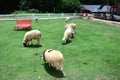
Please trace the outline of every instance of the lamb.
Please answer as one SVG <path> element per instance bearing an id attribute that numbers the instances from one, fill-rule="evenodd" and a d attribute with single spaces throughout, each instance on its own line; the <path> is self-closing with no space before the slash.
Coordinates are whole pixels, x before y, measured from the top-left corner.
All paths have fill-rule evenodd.
<path id="1" fill-rule="evenodd" d="M 70 17 L 66 17 L 66 22 L 69 22 L 70 21 Z"/>
<path id="2" fill-rule="evenodd" d="M 42 57 L 45 62 L 49 63 L 49 67 L 50 65 L 56 68 L 56 70 L 62 71 L 64 77 L 65 75 L 65 74 L 62 67 L 63 57 L 62 53 L 60 51 L 51 49 L 48 49 L 44 50 Z"/>
<path id="3" fill-rule="evenodd" d="M 32 43 L 32 39 L 36 39 L 38 43 L 36 44 L 39 45 L 40 45 L 41 32 L 38 30 L 33 30 L 26 32 L 23 39 L 23 43 L 24 47 L 28 46 L 31 41 L 31 45 Z"/>
<path id="4" fill-rule="evenodd" d="M 67 40 L 71 39 L 69 38 L 74 38 L 74 32 L 72 28 L 73 27 L 69 27 L 65 29 L 67 30 L 64 31 L 64 35 L 62 39 L 62 44 L 66 44 L 67 42 Z"/>

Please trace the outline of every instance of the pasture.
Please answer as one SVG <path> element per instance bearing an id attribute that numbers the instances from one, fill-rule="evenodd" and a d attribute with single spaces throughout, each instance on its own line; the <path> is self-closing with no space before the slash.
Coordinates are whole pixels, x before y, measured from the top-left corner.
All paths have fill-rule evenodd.
<path id="1" fill-rule="evenodd" d="M 0 80 L 120 80 L 120 27 L 117 27 L 100 22 L 79 19 L 75 19 L 69 22 L 70 23 L 76 23 L 77 25 L 76 31 L 75 38 L 71 40 L 72 41 L 65 45 L 62 45 L 61 40 L 63 36 L 65 21 L 64 19 L 58 19 L 54 20 L 39 20 L 37 24 L 35 21 L 32 21 L 32 29 L 37 29 L 41 31 L 42 35 L 41 42 L 42 46 L 40 47 L 33 46 L 31 47 L 23 47 L 22 43 L 23 37 L 26 31 L 28 30 L 20 30 L 14 31 L 14 29 L 15 21 L 0 21 L 0 73 Z M 60 73 L 56 71 L 52 68 L 48 69 L 47 64 L 43 64 L 43 61 L 39 59 L 43 52 L 45 48 L 50 48 L 58 50 L 62 52 L 64 57 L 63 66 L 63 68 L 66 74 L 66 77 L 62 77 Z M 33 41 L 34 45 L 37 41 Z"/>

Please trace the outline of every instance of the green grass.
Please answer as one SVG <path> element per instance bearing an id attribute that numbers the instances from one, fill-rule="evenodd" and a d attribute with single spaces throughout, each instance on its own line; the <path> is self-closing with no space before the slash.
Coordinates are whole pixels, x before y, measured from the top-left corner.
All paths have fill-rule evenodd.
<path id="1" fill-rule="evenodd" d="M 20 30 L 14 31 L 13 28 L 15 24 L 15 21 L 0 21 L 0 51 L 0 80 L 120 80 L 120 28 L 118 27 L 113 26 L 100 22 L 96 22 L 87 20 L 75 19 L 70 22 L 72 22 L 77 24 L 76 32 L 75 37 L 72 41 L 66 45 L 61 45 L 61 41 L 63 34 L 65 22 L 65 20 L 61 19 L 59 20 L 41 20 L 37 23 L 34 22 L 36 21 L 32 21 L 32 28 L 40 30 L 42 33 L 42 37 L 41 41 L 42 47 L 23 47 L 22 42 L 23 37 L 26 31 L 27 30 Z M 66 74 L 66 77 L 61 77 L 59 73 L 54 71 L 54 70 L 47 69 L 45 65 L 43 65 L 43 61 L 39 60 L 45 48 L 50 48 L 54 49 L 59 50 L 63 53 L 64 58 L 63 67 Z M 34 44 L 37 42 L 33 40 Z"/>

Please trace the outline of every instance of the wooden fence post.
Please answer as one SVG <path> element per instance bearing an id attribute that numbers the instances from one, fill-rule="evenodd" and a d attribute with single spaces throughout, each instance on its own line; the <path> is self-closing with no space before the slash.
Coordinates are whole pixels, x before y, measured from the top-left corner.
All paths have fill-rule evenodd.
<path id="1" fill-rule="evenodd" d="M 48 13 L 48 18 L 50 18 L 50 13 Z"/>
<path id="2" fill-rule="evenodd" d="M 64 13 L 62 13 L 62 17 L 64 17 Z"/>

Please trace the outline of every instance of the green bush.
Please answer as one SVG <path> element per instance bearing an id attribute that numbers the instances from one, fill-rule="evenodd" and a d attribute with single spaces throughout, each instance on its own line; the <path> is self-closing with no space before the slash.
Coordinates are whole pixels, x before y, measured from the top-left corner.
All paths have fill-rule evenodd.
<path id="1" fill-rule="evenodd" d="M 63 12 L 74 12 L 78 9 L 81 4 L 79 1 L 80 0 L 63 0 Z"/>
<path id="2" fill-rule="evenodd" d="M 39 10 L 32 8 L 34 9 L 30 9 L 29 8 L 28 13 L 39 13 Z"/>
<path id="3" fill-rule="evenodd" d="M 14 10 L 16 11 L 12 12 L 12 14 L 16 14 L 23 13 L 27 13 L 27 11 L 18 10 Z"/>
<path id="4" fill-rule="evenodd" d="M 22 10 L 16 10 L 13 12 L 11 13 L 13 14 L 26 13 L 39 13 L 39 10 L 32 8 L 34 9 Z"/>

